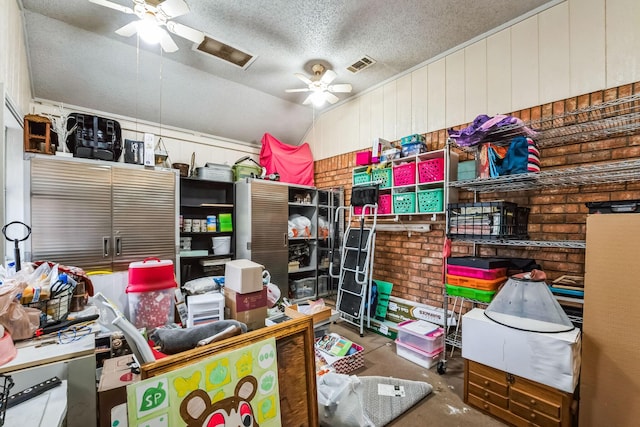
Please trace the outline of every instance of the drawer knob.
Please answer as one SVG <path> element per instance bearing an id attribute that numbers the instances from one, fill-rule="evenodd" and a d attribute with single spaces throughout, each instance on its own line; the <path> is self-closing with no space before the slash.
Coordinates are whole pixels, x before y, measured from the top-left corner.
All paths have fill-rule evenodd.
<path id="1" fill-rule="evenodd" d="M 484 396 L 487 397 L 489 397 L 489 393 L 488 392 L 484 392 Z"/>
<path id="2" fill-rule="evenodd" d="M 535 405 L 536 404 L 536 400 L 535 399 L 531 399 L 530 403 L 531 405 Z"/>
<path id="3" fill-rule="evenodd" d="M 485 380 L 484 383 L 484 385 L 488 386 L 489 385 L 489 381 Z"/>
<path id="4" fill-rule="evenodd" d="M 534 413 L 532 413 L 530 417 L 531 419 L 535 419 L 536 418 L 536 414 Z"/>
<path id="5" fill-rule="evenodd" d="M 486 403 L 483 404 L 484 409 L 488 409 L 489 407 L 490 406 Z"/>

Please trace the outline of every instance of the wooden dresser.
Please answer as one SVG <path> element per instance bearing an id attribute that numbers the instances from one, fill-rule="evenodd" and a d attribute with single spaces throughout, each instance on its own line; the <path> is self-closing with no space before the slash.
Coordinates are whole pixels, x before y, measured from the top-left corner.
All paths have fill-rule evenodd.
<path id="1" fill-rule="evenodd" d="M 572 425 L 572 414 L 573 394 L 564 392 L 542 384 L 537 383 L 473 361 L 465 359 L 464 386 L 464 402 L 515 426 L 568 427 Z"/>

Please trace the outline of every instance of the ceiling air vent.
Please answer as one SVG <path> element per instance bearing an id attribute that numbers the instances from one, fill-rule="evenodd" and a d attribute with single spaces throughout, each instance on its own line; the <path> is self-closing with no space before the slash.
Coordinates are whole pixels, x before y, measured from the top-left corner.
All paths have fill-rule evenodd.
<path id="1" fill-rule="evenodd" d="M 204 40 L 195 49 L 207 54 L 212 55 L 227 62 L 231 63 L 241 68 L 245 69 L 257 58 L 253 55 L 226 44 L 222 42 L 211 38 L 205 35 Z"/>
<path id="2" fill-rule="evenodd" d="M 376 61 L 370 57 L 366 56 L 364 56 L 358 60 L 348 67 L 346 69 L 355 74 L 371 66 L 376 63 Z"/>

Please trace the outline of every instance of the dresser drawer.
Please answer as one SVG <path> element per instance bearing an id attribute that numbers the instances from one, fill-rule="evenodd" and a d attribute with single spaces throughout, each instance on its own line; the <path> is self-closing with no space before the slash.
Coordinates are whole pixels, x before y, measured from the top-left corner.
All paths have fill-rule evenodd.
<path id="1" fill-rule="evenodd" d="M 478 374 L 473 372 L 469 372 L 467 382 L 471 385 L 473 384 L 486 391 L 490 391 L 498 395 L 503 396 L 507 399 L 508 393 L 508 387 L 506 383 L 501 383 L 496 381 L 492 379 Z"/>
<path id="2" fill-rule="evenodd" d="M 548 416 L 535 410 L 533 410 L 528 407 L 519 404 L 512 400 L 510 403 L 510 411 L 514 414 L 530 422 L 533 426 L 548 427 L 561 427 L 561 420 L 554 418 Z"/>
<path id="3" fill-rule="evenodd" d="M 473 373 L 478 374 L 484 377 L 491 379 L 496 382 L 507 386 L 507 377 L 504 372 L 476 362 L 468 360 L 468 369 L 469 373 Z"/>
<path id="4" fill-rule="evenodd" d="M 509 397 L 511 401 L 515 402 L 524 407 L 526 407 L 554 418 L 561 418 L 562 401 L 560 396 L 556 401 L 548 401 L 540 397 L 540 395 L 533 395 L 526 393 L 515 386 L 511 386 Z"/>
<path id="5" fill-rule="evenodd" d="M 468 382 L 468 393 L 478 397 L 483 400 L 505 409 L 508 409 L 509 404 L 509 400 L 506 396 L 497 394 L 471 382 Z"/>

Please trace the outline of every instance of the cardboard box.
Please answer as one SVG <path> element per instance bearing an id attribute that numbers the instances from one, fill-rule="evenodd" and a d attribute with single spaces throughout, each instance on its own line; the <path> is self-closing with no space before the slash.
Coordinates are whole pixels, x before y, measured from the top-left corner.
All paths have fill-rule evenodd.
<path id="1" fill-rule="evenodd" d="M 230 261 L 225 264 L 225 288 L 242 294 L 260 291 L 263 287 L 262 274 L 264 267 L 261 265 L 246 259 L 239 259 Z"/>
<path id="2" fill-rule="evenodd" d="M 226 306 L 225 309 L 225 319 L 234 319 L 247 325 L 248 330 L 256 330 L 265 327 L 265 321 L 267 317 L 267 308 L 265 305 L 264 307 L 240 312 L 231 312 L 230 307 Z"/>
<path id="3" fill-rule="evenodd" d="M 262 287 L 259 291 L 250 293 L 238 293 L 225 287 L 224 290 L 224 305 L 230 307 L 231 313 L 237 313 L 255 309 L 262 308 L 267 306 L 267 287 Z"/>
<path id="4" fill-rule="evenodd" d="M 123 356 L 104 360 L 101 376 L 98 387 L 98 395 L 99 427 L 112 427 L 112 410 L 117 406 L 127 402 L 126 386 L 139 381 L 141 375 L 132 373 L 128 364 L 133 361 L 132 355 L 127 355 Z"/>
<path id="5" fill-rule="evenodd" d="M 436 307 L 391 296 L 389 302 L 387 310 L 386 319 L 395 323 L 401 323 L 407 320 L 423 320 L 443 326 L 444 320 L 444 310 L 440 307 Z M 447 326 L 456 326 L 456 321 L 453 312 L 448 312 Z"/>
<path id="6" fill-rule="evenodd" d="M 306 312 L 310 306 L 308 305 L 299 305 L 296 304 L 285 307 L 285 314 L 292 318 L 298 318 L 301 316 L 309 315 Z M 322 322 L 327 320 L 331 317 L 332 311 L 330 307 L 326 306 L 323 309 L 317 312 L 312 315 L 314 325 Z"/>
<path id="7" fill-rule="evenodd" d="M 387 320 L 382 321 L 375 319 L 370 319 L 370 325 L 367 329 L 393 340 L 397 339 L 398 329 L 398 324 L 394 322 Z"/>
<path id="8" fill-rule="evenodd" d="M 553 333 L 528 332 L 501 325 L 486 317 L 483 309 L 475 308 L 462 317 L 462 357 L 566 392 L 573 393 L 576 387 L 580 371 L 581 357 L 581 332 L 577 328 L 569 332 Z"/>

